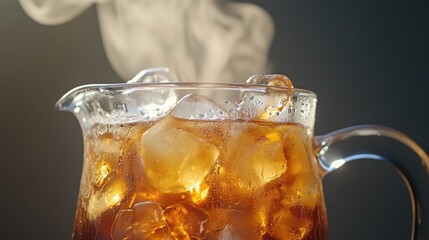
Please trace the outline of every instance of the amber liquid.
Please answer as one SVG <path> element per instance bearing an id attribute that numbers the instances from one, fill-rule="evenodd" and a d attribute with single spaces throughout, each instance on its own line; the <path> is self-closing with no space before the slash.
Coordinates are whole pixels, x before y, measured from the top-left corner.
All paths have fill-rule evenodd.
<path id="1" fill-rule="evenodd" d="M 327 240 L 327 222 L 321 184 L 312 154 L 310 139 L 305 128 L 296 124 L 269 123 L 261 121 L 205 121 L 183 120 L 168 116 L 156 122 L 113 126 L 95 126 L 85 138 L 85 159 L 81 187 L 74 228 L 73 239 L 111 239 L 115 240 L 132 239 L 237 239 L 248 240 L 271 239 L 294 240 Z"/>

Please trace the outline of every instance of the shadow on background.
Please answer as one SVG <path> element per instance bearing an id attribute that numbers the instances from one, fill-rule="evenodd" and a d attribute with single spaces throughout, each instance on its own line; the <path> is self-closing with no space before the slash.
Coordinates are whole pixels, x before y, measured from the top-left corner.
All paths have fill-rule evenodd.
<path id="1" fill-rule="evenodd" d="M 3 208 L 0 229 L 3 239 L 66 239 L 70 237 L 78 191 L 82 159 L 82 140 L 78 124 L 71 114 L 56 111 L 53 106 L 60 96 L 73 87 L 88 83 L 110 83 L 122 81 L 112 70 L 105 55 L 100 38 L 95 8 L 89 10 L 72 22 L 59 26 L 49 27 L 38 25 L 26 16 L 16 1 L 0 1 L 0 35 L 1 137 L 2 165 L 0 178 L 2 194 L 0 204 Z M 271 13 L 276 25 L 276 34 L 270 54 L 275 72 L 287 74 L 297 87 L 311 89 L 317 93 L 319 100 L 317 114 L 316 133 L 321 134 L 340 128 L 363 123 L 374 123 L 390 126 L 406 133 L 416 140 L 425 150 L 429 152 L 429 140 L 427 104 L 427 90 L 429 86 L 429 26 L 429 3 L 425 1 L 345 1 L 315 2 L 262 0 L 254 1 Z M 410 202 L 405 185 L 393 169 L 382 163 L 359 162 L 347 164 L 339 170 L 328 175 L 324 181 L 330 226 L 330 239 L 406 239 L 410 229 Z"/>

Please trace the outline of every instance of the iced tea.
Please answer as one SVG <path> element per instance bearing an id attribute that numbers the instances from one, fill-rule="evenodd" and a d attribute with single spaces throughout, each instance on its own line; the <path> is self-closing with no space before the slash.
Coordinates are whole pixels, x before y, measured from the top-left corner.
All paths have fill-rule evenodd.
<path id="1" fill-rule="evenodd" d="M 312 151 L 310 131 L 301 125 L 292 123 L 275 123 L 262 120 L 190 120 L 168 115 L 156 121 L 118 125 L 95 125 L 85 137 L 85 159 L 78 205 L 74 228 L 73 239 L 111 239 L 115 240 L 146 239 L 231 239 L 251 240 L 270 239 L 295 240 L 327 239 L 326 214 L 322 192 Z"/>

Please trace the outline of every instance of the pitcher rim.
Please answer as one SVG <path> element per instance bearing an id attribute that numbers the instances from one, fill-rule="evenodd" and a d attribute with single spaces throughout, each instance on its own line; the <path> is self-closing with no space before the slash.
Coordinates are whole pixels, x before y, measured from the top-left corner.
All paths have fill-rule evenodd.
<path id="1" fill-rule="evenodd" d="M 188 89 L 209 89 L 230 90 L 234 89 L 262 91 L 268 89 L 274 91 L 290 91 L 294 94 L 301 95 L 317 99 L 317 95 L 313 91 L 300 88 L 290 88 L 283 86 L 273 86 L 257 84 L 237 83 L 213 82 L 159 82 L 155 83 L 122 83 L 100 84 L 87 84 L 76 87 L 70 90 L 65 94 L 56 102 L 55 107 L 57 109 L 61 109 L 64 104 L 68 99 L 76 97 L 78 94 L 93 90 L 106 91 L 124 91 L 132 89 L 143 89 L 147 90 L 165 88 Z"/>

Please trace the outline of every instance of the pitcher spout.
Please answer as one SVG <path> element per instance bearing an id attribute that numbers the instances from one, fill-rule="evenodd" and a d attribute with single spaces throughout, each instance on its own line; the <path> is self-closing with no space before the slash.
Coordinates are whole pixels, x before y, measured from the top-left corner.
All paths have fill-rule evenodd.
<path id="1" fill-rule="evenodd" d="M 170 83 L 179 81 L 177 77 L 169 68 L 162 67 L 156 68 L 145 69 L 140 72 L 132 79 L 126 83 L 108 84 L 94 84 L 77 87 L 71 90 L 58 100 L 55 106 L 59 110 L 72 112 L 78 119 L 82 126 L 90 126 L 95 123 L 110 124 L 126 123 L 140 121 L 145 121 L 153 119 L 166 112 L 177 102 L 177 97 L 174 88 L 175 85 Z"/>
<path id="2" fill-rule="evenodd" d="M 88 128 L 96 124 L 120 124 L 153 120 L 163 114 L 167 113 L 170 109 L 177 101 L 177 96 L 174 88 L 175 84 L 163 83 L 154 84 L 144 83 L 120 83 L 116 84 L 85 85 L 73 89 L 60 98 L 55 106 L 59 110 L 72 112 L 77 118 L 80 123 L 82 128 Z"/>
<path id="3" fill-rule="evenodd" d="M 87 88 L 87 86 L 81 86 L 73 89 L 69 91 L 65 94 L 56 102 L 55 107 L 57 109 L 61 111 L 67 111 L 74 112 L 74 110 L 78 104 L 77 103 L 84 98 L 83 89 Z"/>
<path id="4" fill-rule="evenodd" d="M 95 121 L 99 121 L 100 116 L 103 112 L 100 108 L 94 107 L 94 104 L 99 104 L 99 100 L 101 99 L 100 91 L 102 88 L 98 85 L 84 85 L 75 88 L 69 91 L 58 100 L 55 105 L 55 108 L 61 111 L 65 111 L 72 112 L 80 123 L 82 130 L 89 128 Z"/>
<path id="5" fill-rule="evenodd" d="M 125 95 L 123 90 L 125 88 L 124 84 L 101 84 L 99 85 L 84 85 L 73 89 L 68 92 L 58 100 L 55 106 L 58 110 L 71 112 L 75 115 L 83 129 L 88 128 L 97 123 L 104 124 L 114 124 L 123 122 L 128 113 L 128 108 L 130 105 L 130 101 Z"/>

